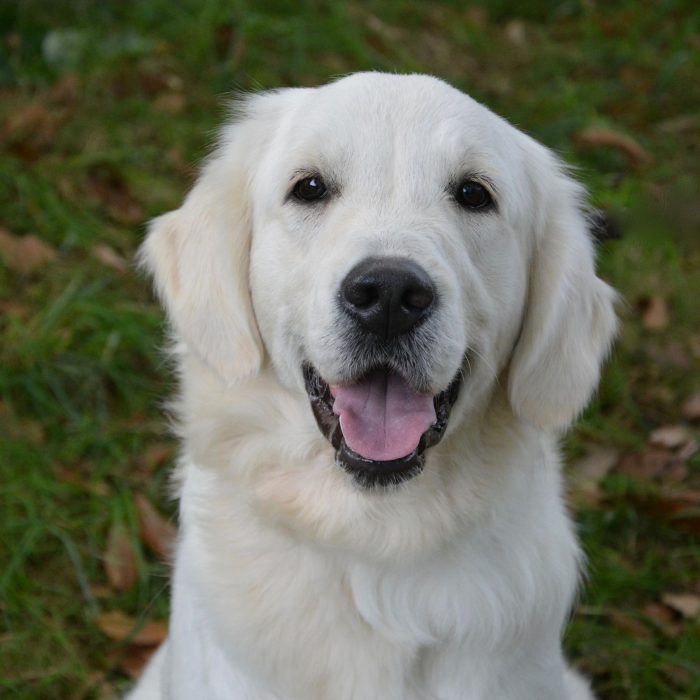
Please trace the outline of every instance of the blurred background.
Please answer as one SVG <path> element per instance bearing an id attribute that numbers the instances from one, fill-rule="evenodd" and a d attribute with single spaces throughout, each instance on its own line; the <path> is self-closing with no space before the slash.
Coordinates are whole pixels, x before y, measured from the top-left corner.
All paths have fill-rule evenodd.
<path id="1" fill-rule="evenodd" d="M 0 697 L 30 699 L 116 698 L 166 633 L 168 584 L 163 555 L 173 534 L 174 506 L 167 499 L 168 474 L 176 452 L 161 405 L 174 383 L 162 356 L 163 318 L 146 283 L 132 266 L 147 218 L 177 206 L 191 183 L 234 91 L 318 84 L 353 70 L 425 71 L 449 80 L 564 156 L 588 187 L 594 204 L 615 216 L 623 237 L 600 245 L 600 274 L 623 293 L 622 333 L 594 403 L 564 443 L 570 466 L 570 499 L 590 562 L 590 575 L 565 639 L 568 651 L 605 700 L 700 698 L 700 458 L 696 453 L 700 427 L 700 7 L 695 0 L 617 0 L 434 2 L 300 0 L 261 2 L 205 0 L 0 0 Z"/>

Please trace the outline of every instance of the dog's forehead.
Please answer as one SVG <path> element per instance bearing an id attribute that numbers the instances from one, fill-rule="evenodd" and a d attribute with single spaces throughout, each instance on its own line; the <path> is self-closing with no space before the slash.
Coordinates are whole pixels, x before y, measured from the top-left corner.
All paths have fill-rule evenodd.
<path id="1" fill-rule="evenodd" d="M 293 156 L 317 158 L 347 166 L 360 161 L 364 168 L 370 168 L 372 162 L 385 163 L 388 158 L 406 162 L 433 160 L 437 163 L 447 160 L 472 159 L 484 162 L 502 160 L 504 138 L 515 137 L 516 130 L 475 100 L 440 80 L 429 76 L 364 73 L 353 75 L 322 87 L 303 91 L 287 118 L 283 130 L 283 141 L 288 145 L 285 150 Z"/>
<path id="2" fill-rule="evenodd" d="M 392 126 L 400 124 L 408 128 L 434 127 L 438 123 L 445 123 L 453 119 L 461 120 L 466 118 L 476 124 L 488 119 L 489 111 L 467 95 L 438 79 L 423 75 L 393 75 L 373 73 L 359 73 L 308 92 L 309 104 L 320 112 L 346 118 L 348 122 L 361 123 L 364 127 L 373 124 L 379 127 L 385 124 Z"/>

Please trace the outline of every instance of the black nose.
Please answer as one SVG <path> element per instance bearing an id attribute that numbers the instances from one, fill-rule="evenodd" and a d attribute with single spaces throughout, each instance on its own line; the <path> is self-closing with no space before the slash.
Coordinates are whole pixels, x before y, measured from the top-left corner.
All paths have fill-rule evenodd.
<path id="1" fill-rule="evenodd" d="M 340 297 L 344 310 L 368 331 L 386 340 L 408 332 L 428 315 L 435 301 L 435 291 L 430 278 L 423 268 L 408 259 L 391 257 L 378 258 L 367 258 L 353 267 L 341 284 Z"/>

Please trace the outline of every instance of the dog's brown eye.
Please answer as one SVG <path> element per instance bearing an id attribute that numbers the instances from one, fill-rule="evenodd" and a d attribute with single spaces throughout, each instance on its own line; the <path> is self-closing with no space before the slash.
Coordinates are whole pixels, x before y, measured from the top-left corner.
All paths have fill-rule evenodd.
<path id="1" fill-rule="evenodd" d="M 293 189 L 293 194 L 297 199 L 308 202 L 318 201 L 324 198 L 328 192 L 326 185 L 320 176 L 312 176 L 303 179 L 296 183 Z"/>
<path id="2" fill-rule="evenodd" d="M 456 189 L 454 195 L 456 200 L 462 207 L 470 209 L 482 209 L 487 207 L 493 203 L 492 197 L 487 189 L 479 183 L 470 179 L 461 183 Z"/>

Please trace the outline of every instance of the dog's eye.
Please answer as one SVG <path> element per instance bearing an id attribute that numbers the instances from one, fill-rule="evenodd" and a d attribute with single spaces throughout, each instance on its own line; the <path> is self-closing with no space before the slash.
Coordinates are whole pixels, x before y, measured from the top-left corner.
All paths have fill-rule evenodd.
<path id="1" fill-rule="evenodd" d="M 459 185 L 454 192 L 454 196 L 457 202 L 463 207 L 469 209 L 483 209 L 489 207 L 493 202 L 492 198 L 488 190 L 484 186 L 477 182 L 472 180 L 466 180 Z"/>
<path id="2" fill-rule="evenodd" d="M 320 176 L 315 175 L 303 179 L 297 182 L 292 191 L 295 198 L 302 201 L 309 202 L 317 201 L 326 197 L 328 190 L 323 180 Z"/>

